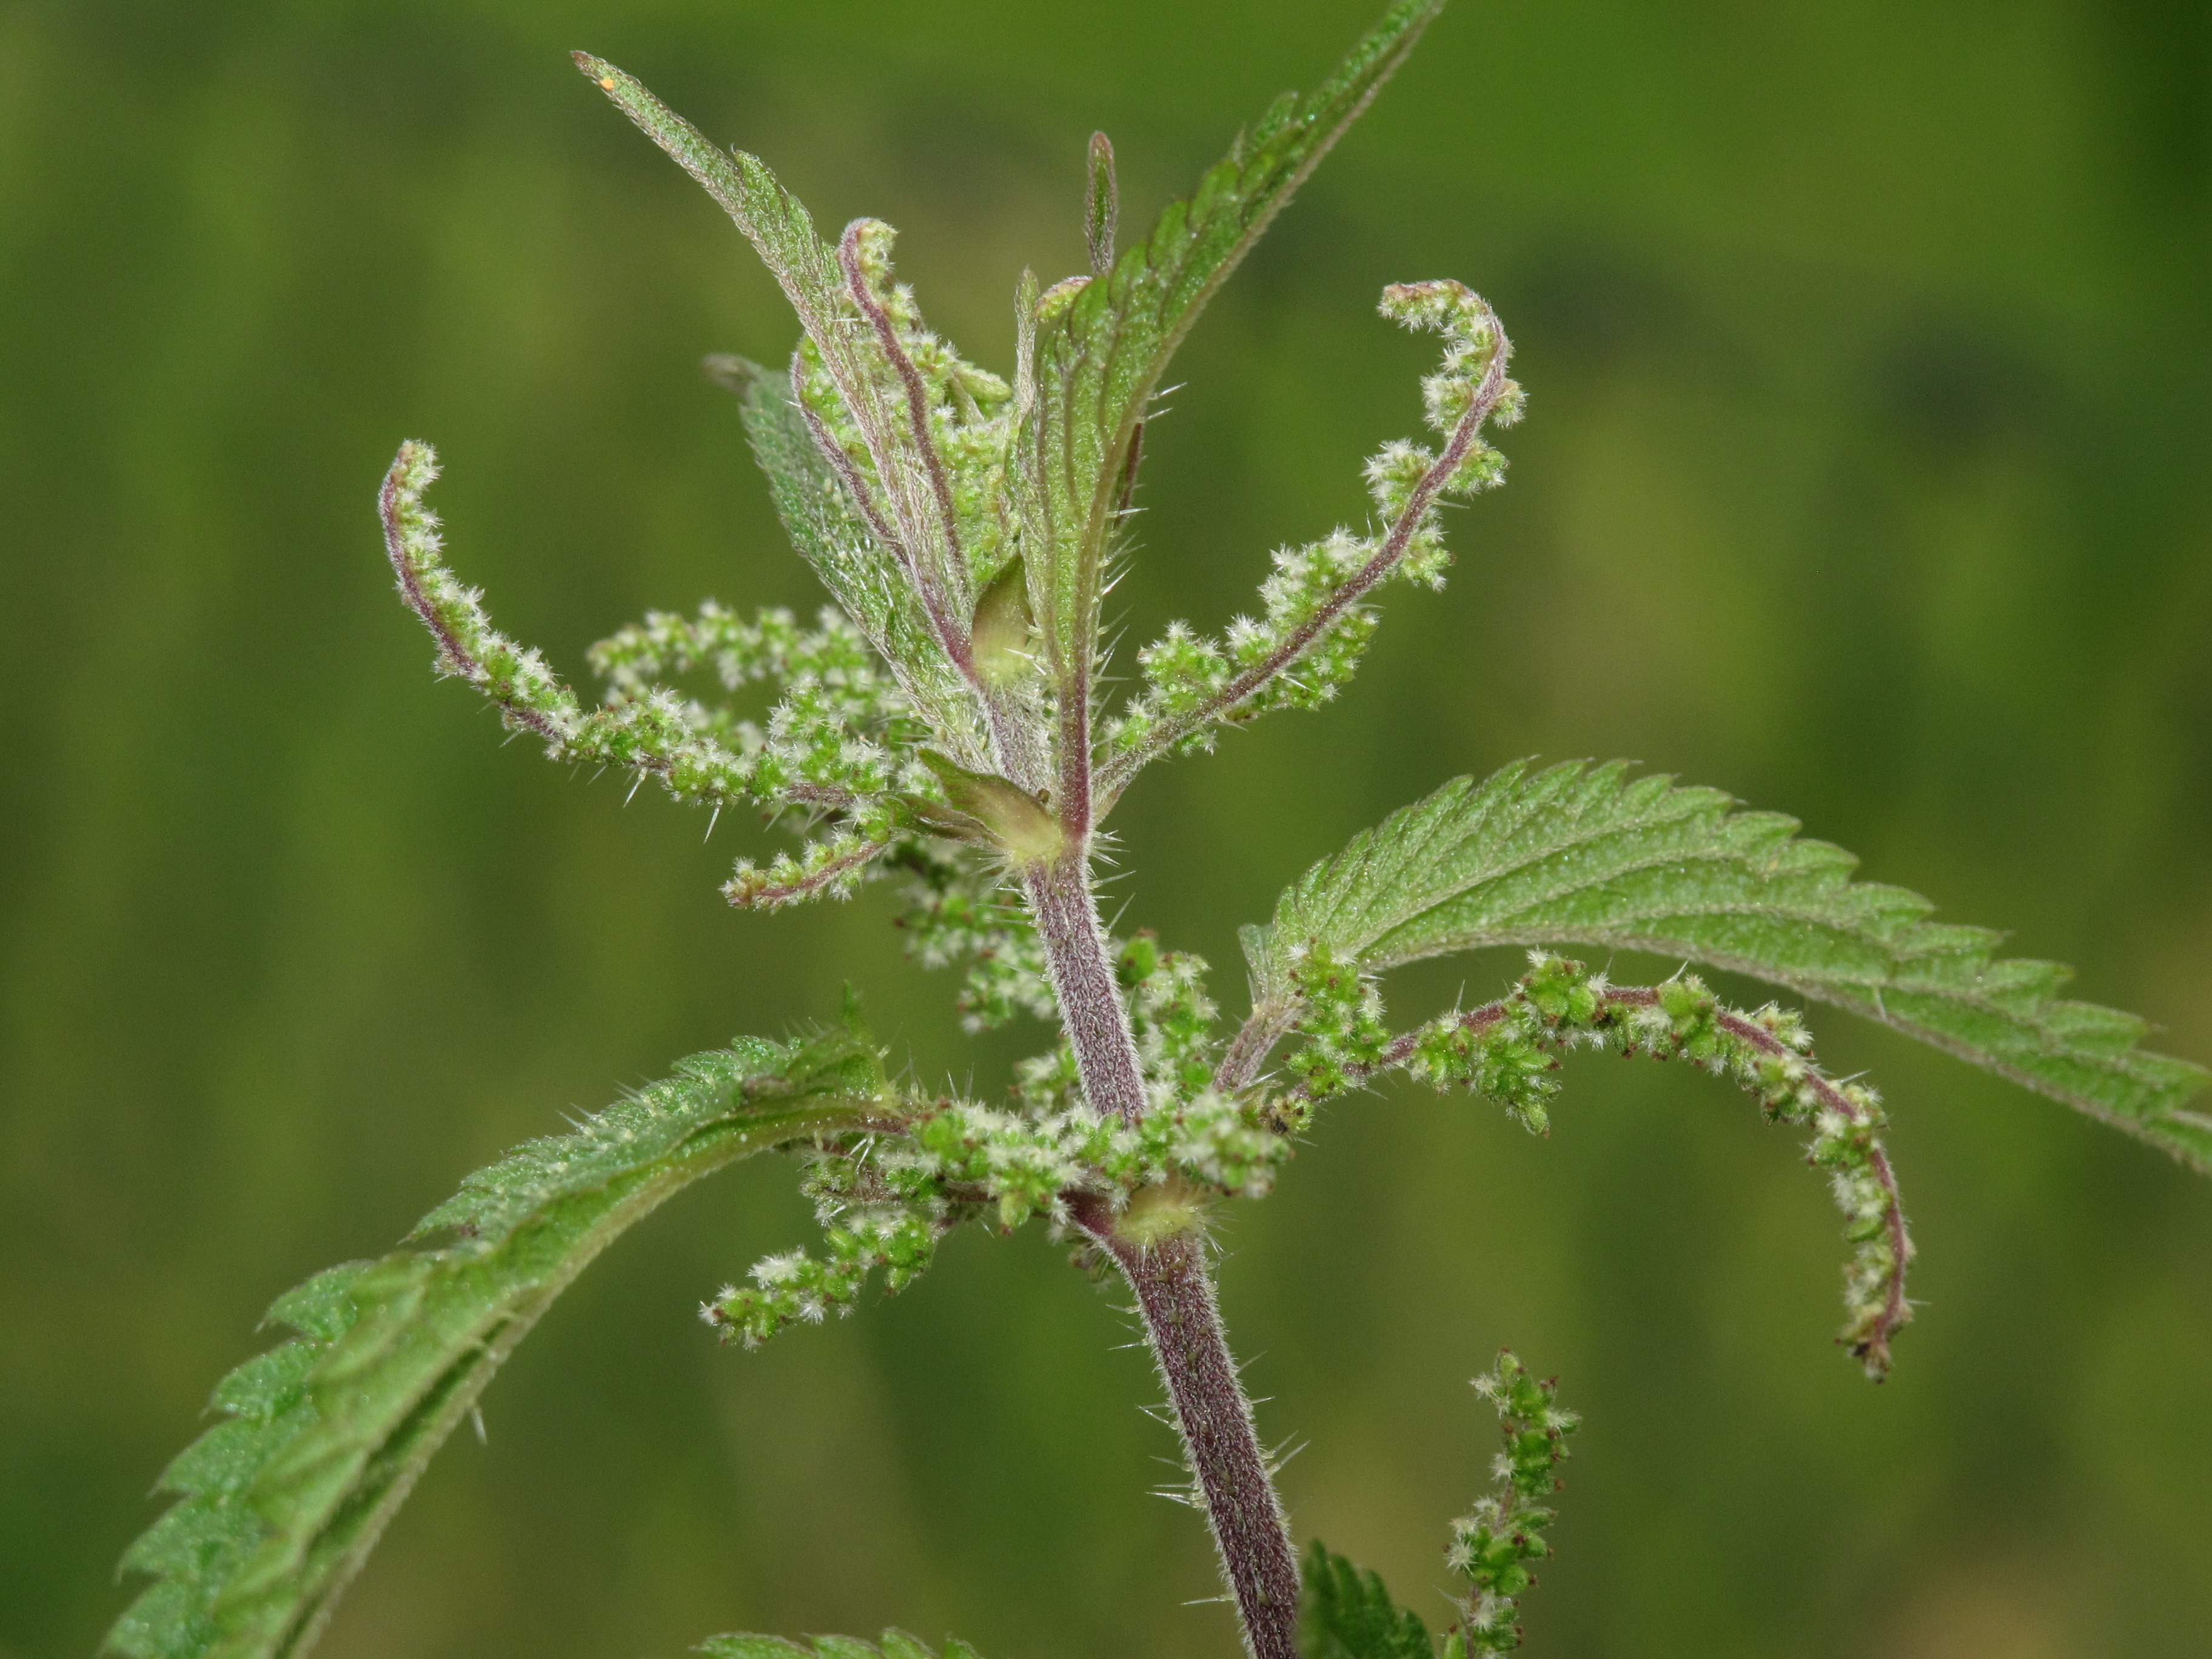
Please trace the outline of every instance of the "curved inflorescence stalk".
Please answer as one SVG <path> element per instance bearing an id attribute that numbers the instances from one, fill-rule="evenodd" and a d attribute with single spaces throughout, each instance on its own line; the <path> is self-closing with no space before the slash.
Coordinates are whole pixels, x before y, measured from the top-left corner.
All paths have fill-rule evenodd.
<path id="1" fill-rule="evenodd" d="M 482 690 L 510 727 L 540 738 L 550 758 L 656 776 L 678 801 L 831 818 L 834 828 L 761 872 L 744 864 L 724 890 L 734 903 L 774 905 L 824 892 L 848 892 L 872 860 L 899 839 L 905 816 L 900 795 L 933 789 L 926 769 L 900 762 L 878 736 L 912 722 L 907 702 L 841 614 L 826 607 L 815 632 L 800 634 L 787 613 L 768 611 L 750 625 L 709 604 L 695 622 L 659 614 L 594 647 L 593 662 L 611 682 L 606 706 L 587 711 L 535 650 L 518 645 L 491 625 L 477 592 L 461 584 L 444 562 L 439 523 L 422 499 L 439 467 L 429 447 L 403 447 L 380 496 L 388 553 L 402 595 L 436 641 L 439 668 Z M 762 728 L 653 682 L 664 666 L 678 672 L 711 662 L 731 690 L 758 678 L 778 682 L 785 692 Z"/>
<path id="2" fill-rule="evenodd" d="M 1893 1335 L 1912 1317 L 1904 1279 L 1913 1251 L 1893 1168 L 1879 1134 L 1886 1118 L 1876 1093 L 1860 1083 L 1832 1079 L 1811 1059 L 1812 1039 L 1799 1014 L 1771 1003 L 1750 1013 L 1726 1008 L 1697 975 L 1685 973 L 1654 987 L 1617 986 L 1572 960 L 1532 951 L 1530 969 L 1506 997 L 1390 1036 L 1373 981 L 1322 951 L 1312 951 L 1291 969 L 1308 1010 L 1298 1029 L 1307 1040 L 1287 1063 L 1297 1083 L 1274 1107 L 1274 1123 L 1290 1133 L 1302 1127 L 1313 1106 L 1396 1069 L 1438 1088 L 1460 1087 L 1493 1098 L 1533 1133 L 1546 1133 L 1559 1056 L 1580 1047 L 1686 1062 L 1730 1079 L 1753 1096 L 1770 1121 L 1813 1129 L 1807 1161 L 1826 1170 L 1855 1254 L 1845 1273 L 1846 1323 L 1838 1338 L 1877 1381 L 1888 1370 Z"/>
<path id="3" fill-rule="evenodd" d="M 1485 423 L 1509 424 L 1518 417 L 1525 400 L 1504 371 L 1511 349 L 1489 305 L 1460 283 L 1448 281 L 1395 285 L 1384 290 L 1382 313 L 1411 328 L 1437 331 L 1447 342 L 1443 366 L 1423 386 L 1430 423 L 1447 437 L 1441 454 L 1407 441 L 1392 442 L 1369 461 L 1365 476 L 1382 527 L 1364 538 L 1340 530 L 1322 541 L 1275 555 L 1275 572 L 1263 586 L 1264 619 L 1236 618 L 1222 642 L 1194 635 L 1180 622 L 1139 654 L 1146 688 L 1114 725 L 1098 793 L 1109 806 L 1140 768 L 1164 754 L 1211 748 L 1215 725 L 1246 721 L 1273 708 L 1317 706 L 1348 682 L 1373 633 L 1374 617 L 1361 604 L 1379 584 L 1395 575 L 1441 588 L 1449 562 L 1437 508 L 1446 497 L 1468 497 L 1503 483 L 1504 459 L 1480 438 Z"/>

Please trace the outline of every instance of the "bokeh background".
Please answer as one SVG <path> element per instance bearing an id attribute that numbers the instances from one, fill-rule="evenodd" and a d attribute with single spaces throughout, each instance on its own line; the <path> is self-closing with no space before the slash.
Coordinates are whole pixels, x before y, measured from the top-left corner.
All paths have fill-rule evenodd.
<path id="1" fill-rule="evenodd" d="M 764 920 L 727 913 L 714 884 L 758 832 L 551 769 L 451 684 L 388 590 L 370 495 L 402 436 L 440 443 L 455 556 L 511 628 L 563 662 L 647 605 L 814 604 L 701 354 L 782 355 L 793 325 L 736 233 L 567 65 L 580 45 L 631 67 L 717 137 L 764 153 L 827 222 L 884 216 L 936 325 L 1004 368 L 1016 272 L 1077 270 L 1083 140 L 1115 134 L 1129 219 L 1143 223 L 1281 86 L 1311 84 L 1370 17 L 1370 0 L 12 0 L 0 6 L 0 629 L 11 680 L 0 836 L 0 1656 L 84 1656 L 126 1599 L 112 1567 L 270 1298 L 323 1264 L 382 1249 L 471 1167 L 692 1050 L 830 1012 L 848 976 L 921 1073 L 994 1090 L 1035 1031 L 971 1043 L 945 1018 L 951 985 L 903 966 L 887 896 Z M 1116 596 L 1133 638 L 1179 613 L 1212 625 L 1243 604 L 1269 549 L 1360 513 L 1359 459 L 1412 428 L 1429 349 L 1372 316 L 1383 282 L 1455 274 L 1494 298 L 1533 395 L 1508 489 L 1459 516 L 1450 591 L 1401 593 L 1353 695 L 1147 777 L 1123 809 L 1125 917 L 1212 959 L 1222 1001 L 1242 1009 L 1234 936 L 1304 865 L 1444 777 L 1524 757 L 1626 756 L 1794 813 L 1893 879 L 2081 969 L 2081 990 L 2159 1019 L 2169 1049 L 2212 1061 L 2212 14 L 2187 0 L 1867 0 L 1784 9 L 1732 0 L 1462 0 L 1201 326 L 1152 443 L 1141 554 Z M 1880 1389 L 1831 1346 L 1841 1245 L 1821 1185 L 1736 1094 L 1693 1076 L 1585 1061 L 1541 1144 L 1484 1105 L 1392 1090 L 1334 1110 L 1273 1200 L 1230 1221 L 1224 1296 L 1271 1436 L 1310 1443 L 1285 1475 L 1297 1518 L 1438 1619 L 1443 1525 L 1485 1480 L 1494 1429 L 1464 1380 L 1510 1342 L 1586 1412 L 1528 1651 L 1653 1659 L 2181 1659 L 2212 1630 L 2212 1188 L 2059 1107 L 1830 1015 L 1823 1052 L 1885 1086 L 1920 1245 L 1923 1313 Z M 993 1659 L 1223 1656 L 1235 1649 L 1197 1517 L 1152 1495 L 1170 1445 L 1126 1319 L 1038 1237 L 961 1238 L 907 1296 L 750 1357 L 716 1349 L 692 1309 L 756 1255 L 809 1235 L 787 1167 L 757 1164 L 688 1196 L 618 1248 L 547 1320 L 403 1514 L 330 1633 L 330 1659 L 676 1655 L 714 1629 L 957 1631 Z M 1391 988 L 1408 1018 L 1514 967 L 1440 964 Z"/>

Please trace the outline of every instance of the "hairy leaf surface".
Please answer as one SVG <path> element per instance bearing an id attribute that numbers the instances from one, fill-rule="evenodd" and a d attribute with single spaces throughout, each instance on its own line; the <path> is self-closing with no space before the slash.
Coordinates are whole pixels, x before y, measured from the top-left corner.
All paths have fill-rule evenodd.
<path id="1" fill-rule="evenodd" d="M 1193 198 L 1170 204 L 1146 236 L 1040 323 L 1035 343 L 1035 404 L 1020 438 L 1017 459 L 1032 600 L 1063 687 L 1089 672 L 1104 559 L 1138 425 L 1168 362 L 1206 302 L 1412 47 L 1444 0 L 1399 0 L 1316 93 L 1280 97 L 1204 177 Z"/>
<path id="2" fill-rule="evenodd" d="M 737 392 L 745 430 L 787 533 L 848 617 L 863 630 L 915 706 L 939 732 L 959 732 L 975 725 L 974 706 L 961 677 L 933 639 L 920 603 L 889 550 L 879 545 L 855 509 L 851 494 L 823 455 L 799 414 L 789 374 L 725 357 L 713 362 L 716 378 Z M 969 746 L 981 753 L 981 738 L 972 738 Z"/>
<path id="3" fill-rule="evenodd" d="M 642 131 L 705 188 L 750 241 L 787 296 L 863 440 L 911 558 L 927 559 L 950 545 L 951 528 L 926 481 L 931 469 L 920 437 L 910 427 L 902 380 L 852 293 L 836 252 L 817 235 L 808 211 L 757 156 L 716 146 L 628 73 L 589 54 L 577 53 L 575 63 Z M 965 582 L 956 565 L 938 570 L 961 593 Z"/>
<path id="4" fill-rule="evenodd" d="M 1342 853 L 1316 866 L 1283 895 L 1270 927 L 1246 931 L 1261 1014 L 1285 1024 L 1295 1013 L 1290 953 L 1314 943 L 1371 971 L 1442 953 L 1499 945 L 1578 945 L 1655 952 L 1743 974 L 1860 1012 L 2157 1144 L 2192 1168 L 2212 1174 L 2212 1118 L 2183 1108 L 2208 1079 L 2203 1067 L 2136 1048 L 2148 1026 L 2131 1014 L 2059 997 L 2070 970 L 2053 963 L 1996 957 L 1997 933 L 1929 921 L 1929 902 L 1898 887 L 1852 880 L 1856 859 L 1829 843 L 1796 839 L 1797 822 L 1779 814 L 1733 811 L 1729 796 L 1656 775 L 1630 780 L 1626 764 L 1571 763 L 1534 773 L 1516 763 L 1480 784 L 1462 777 L 1356 837 Z"/>
<path id="5" fill-rule="evenodd" d="M 1298 1636 L 1300 1659 L 1433 1659 L 1431 1636 L 1419 1616 L 1397 1606 L 1377 1574 L 1359 1569 L 1346 1558 L 1332 1554 L 1316 1540 L 1301 1561 L 1302 1589 Z"/>
<path id="6" fill-rule="evenodd" d="M 885 1111 L 885 1086 L 878 1055 L 856 1035 L 838 1032 L 788 1047 L 752 1039 L 680 1062 L 672 1079 L 649 1086 L 566 1135 L 532 1141 L 475 1176 L 422 1222 L 413 1237 L 447 1239 L 328 1270 L 276 1302 L 269 1318 L 297 1335 L 238 1368 L 218 1388 L 214 1403 L 227 1415 L 172 1463 L 161 1485 L 180 1499 L 130 1551 L 125 1565 L 158 1576 L 109 1633 L 108 1649 L 135 1659 L 270 1659 L 307 1652 L 349 1581 L 436 1449 L 471 1411 L 490 1377 L 550 1304 L 609 1243 L 676 1190 L 737 1158 L 821 1132 L 864 1125 Z"/>

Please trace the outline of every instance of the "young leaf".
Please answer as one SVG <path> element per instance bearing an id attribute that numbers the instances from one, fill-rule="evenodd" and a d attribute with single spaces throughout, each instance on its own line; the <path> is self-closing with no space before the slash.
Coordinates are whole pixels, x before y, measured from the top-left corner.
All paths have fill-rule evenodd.
<path id="1" fill-rule="evenodd" d="M 1063 850 L 1063 833 L 1059 821 L 1034 799 L 1003 776 L 967 770 L 932 750 L 921 750 L 918 757 L 938 777 L 952 812 L 948 816 L 931 817 L 932 827 L 944 833 L 963 836 L 999 851 L 1017 866 L 1048 863 Z"/>
<path id="2" fill-rule="evenodd" d="M 1063 696 L 1088 689 L 1103 562 L 1121 501 L 1136 430 L 1167 363 L 1208 300 L 1407 53 L 1444 0 L 1399 0 L 1320 90 L 1302 99 L 1287 94 L 1235 142 L 1228 156 L 1206 173 L 1193 198 L 1170 204 L 1146 238 L 1121 252 L 1110 271 L 1045 296 L 1049 314 L 1035 319 L 1036 403 L 1017 442 L 1016 466 L 1032 601 Z"/>
<path id="3" fill-rule="evenodd" d="M 1853 856 L 1828 843 L 1796 839 L 1796 821 L 1772 813 L 1732 811 L 1729 796 L 1655 775 L 1630 781 L 1626 763 L 1568 763 L 1534 774 L 1516 763 L 1480 784 L 1462 777 L 1356 837 L 1342 853 L 1314 866 L 1281 896 L 1272 926 L 1244 934 L 1255 983 L 1255 1036 L 1239 1048 L 1265 1048 L 1296 1015 L 1293 954 L 1315 944 L 1370 972 L 1437 954 L 1498 945 L 1577 945 L 1652 952 L 1743 974 L 1864 1014 L 2158 1145 L 2193 1169 L 2212 1174 L 2212 1117 L 2183 1108 L 2208 1079 L 2203 1067 L 2136 1048 L 2148 1026 L 2132 1015 L 2058 997 L 2069 971 L 2057 963 L 1996 957 L 1996 933 L 1929 921 L 1929 902 L 1899 888 L 1852 880 Z"/>
<path id="4" fill-rule="evenodd" d="M 1301 1564 L 1302 1592 L 1298 1632 L 1299 1659 L 1432 1659 L 1431 1638 L 1419 1616 L 1395 1605 L 1377 1574 L 1360 1570 L 1345 1558 L 1333 1554 L 1317 1540 L 1311 1544 Z"/>
<path id="5" fill-rule="evenodd" d="M 1118 219 L 1118 193 L 1113 148 L 1105 132 L 1093 133 L 1088 149 L 1089 174 L 1085 205 L 1086 242 L 1094 276 L 1110 272 L 1114 261 Z"/>
<path id="6" fill-rule="evenodd" d="M 708 359 L 708 374 L 736 395 L 750 447 L 769 482 L 775 507 L 795 548 L 814 568 L 841 608 L 862 630 L 926 720 L 979 764 L 986 755 L 972 700 L 954 664 L 945 653 L 913 587 L 894 557 L 860 516 L 851 489 L 837 475 L 805 423 L 789 374 L 732 356 Z"/>
<path id="7" fill-rule="evenodd" d="M 994 689 L 1020 684 L 1033 676 L 1034 666 L 1029 644 L 1033 629 L 1024 567 L 1018 555 L 981 594 L 971 625 L 971 641 L 976 672 L 985 684 Z"/>
<path id="8" fill-rule="evenodd" d="M 811 438 L 851 473 L 843 481 L 903 571 L 941 648 L 964 669 L 966 645 L 963 624 L 972 603 L 971 574 L 959 525 L 963 516 L 996 525 L 995 502 L 977 499 L 976 477 L 995 480 L 1008 433 L 985 419 L 976 398 L 1003 404 L 1006 386 L 958 359 L 921 327 L 909 295 L 889 282 L 890 228 L 872 220 L 854 221 L 834 248 L 820 239 L 806 210 L 757 156 L 719 149 L 623 70 L 580 52 L 574 61 L 634 123 L 708 191 L 747 237 L 786 293 L 808 337 L 800 361 L 824 375 L 841 413 Z M 937 411 L 955 382 L 974 421 L 997 435 L 969 431 L 982 450 L 965 456 L 938 424 Z M 836 422 L 848 422 L 865 462 L 848 453 Z M 980 494 L 996 497 L 995 482 Z"/>
<path id="9" fill-rule="evenodd" d="M 758 157 L 717 147 L 629 74 L 587 53 L 577 52 L 574 62 L 641 131 L 706 189 L 750 242 L 787 295 L 866 445 L 878 477 L 908 532 L 935 546 L 947 532 L 928 490 L 915 486 L 927 470 L 906 421 L 902 386 L 853 290 L 837 252 L 820 239 L 806 210 Z"/>
<path id="10" fill-rule="evenodd" d="M 108 1635 L 107 1649 L 134 1659 L 289 1659 L 311 1649 L 333 1606 L 439 1445 L 471 1411 L 489 1378 L 553 1300 L 611 1240 L 677 1190 L 726 1163 L 791 1140 L 875 1122 L 889 1106 L 879 1056 L 857 1033 L 840 1031 L 788 1047 L 752 1039 L 680 1062 L 672 1079 L 649 1086 L 566 1135 L 532 1142 L 469 1180 L 416 1230 L 451 1238 L 327 1271 L 276 1302 L 269 1317 L 299 1334 L 234 1370 L 215 1395 L 226 1417 L 173 1462 L 161 1484 L 180 1499 L 131 1550 L 125 1566 L 158 1575 Z"/>

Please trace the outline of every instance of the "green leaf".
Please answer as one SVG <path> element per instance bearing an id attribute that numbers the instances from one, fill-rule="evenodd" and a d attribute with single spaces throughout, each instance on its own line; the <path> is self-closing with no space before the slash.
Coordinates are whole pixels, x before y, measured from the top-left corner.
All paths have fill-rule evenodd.
<path id="1" fill-rule="evenodd" d="M 1656 775 L 1630 780 L 1626 763 L 1571 763 L 1532 774 L 1517 763 L 1480 784 L 1462 777 L 1355 838 L 1342 853 L 1314 866 L 1280 898 L 1272 926 L 1244 934 L 1256 986 L 1255 1022 L 1270 1040 L 1297 1017 L 1292 954 L 1316 944 L 1370 972 L 1441 953 L 1502 945 L 1577 945 L 1651 952 L 1743 974 L 1850 1009 L 1970 1060 L 2159 1146 L 2193 1169 L 2212 1174 L 2212 1117 L 2182 1108 L 2208 1079 L 2203 1067 L 2136 1048 L 2148 1027 L 2134 1015 L 2059 997 L 2070 970 L 2053 963 L 1996 957 L 1997 933 L 1929 921 L 1929 902 L 1900 888 L 1852 880 L 1856 859 L 1831 844 L 1796 839 L 1797 822 L 1773 813 L 1732 811 L 1727 795 Z"/>
<path id="2" fill-rule="evenodd" d="M 848 289 L 835 251 L 817 235 L 808 211 L 757 156 L 716 146 L 626 72 L 587 53 L 577 52 L 574 61 L 632 121 L 713 197 L 750 242 L 784 291 L 857 423 L 883 477 L 895 482 L 903 464 L 915 460 L 895 375 Z"/>
<path id="3" fill-rule="evenodd" d="M 953 636 L 971 606 L 970 573 L 960 547 L 961 495 L 975 491 L 957 456 L 949 459 L 933 426 L 931 378 L 913 354 L 940 345 L 921 331 L 908 296 L 889 286 L 890 227 L 856 220 L 834 250 L 817 235 L 807 211 L 758 157 L 714 145 L 623 70 L 581 52 L 575 63 L 637 126 L 708 191 L 750 241 L 790 301 L 866 455 L 872 478 L 858 470 L 848 483 L 863 509 L 879 495 L 904 572 L 936 620 L 933 633 L 948 653 L 965 650 Z M 963 383 L 974 409 L 974 386 L 991 381 L 1003 401 L 1005 386 L 945 352 L 938 369 Z M 996 504 L 969 500 L 968 508 L 996 525 Z"/>
<path id="4" fill-rule="evenodd" d="M 1431 1638 L 1419 1616 L 1395 1605 L 1380 1577 L 1329 1552 L 1316 1540 L 1301 1561 L 1302 1593 L 1298 1634 L 1299 1659 L 1432 1659 Z"/>
<path id="5" fill-rule="evenodd" d="M 794 1139 L 876 1121 L 885 1111 L 886 1089 L 878 1054 L 856 1032 L 839 1031 L 787 1047 L 753 1039 L 681 1061 L 670 1079 L 650 1085 L 565 1135 L 532 1141 L 476 1176 L 416 1229 L 447 1240 L 328 1270 L 276 1302 L 269 1317 L 299 1334 L 239 1368 L 216 1390 L 226 1417 L 172 1463 L 161 1485 L 181 1498 L 130 1551 L 125 1565 L 158 1576 L 109 1633 L 107 1648 L 136 1659 L 265 1659 L 304 1654 L 422 1468 L 546 1307 L 609 1243 L 675 1191 L 731 1161 Z"/>
<path id="6" fill-rule="evenodd" d="M 1203 178 L 1192 198 L 1169 205 L 1147 236 L 1121 252 L 1110 272 L 1091 280 L 1075 295 L 1048 294 L 1034 343 L 1035 402 L 1018 441 L 1016 469 L 1032 600 L 1062 692 L 1089 679 L 1103 564 L 1122 497 L 1138 426 L 1170 359 L 1210 298 L 1406 55 L 1444 0 L 1399 0 L 1319 90 L 1304 98 L 1285 94 Z"/>

